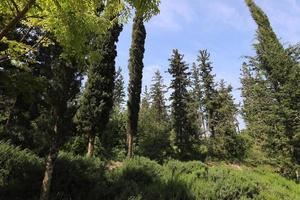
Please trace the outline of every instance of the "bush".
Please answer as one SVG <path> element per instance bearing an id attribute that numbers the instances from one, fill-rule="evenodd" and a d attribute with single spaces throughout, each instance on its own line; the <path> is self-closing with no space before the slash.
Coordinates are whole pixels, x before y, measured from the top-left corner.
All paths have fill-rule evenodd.
<path id="1" fill-rule="evenodd" d="M 43 167 L 42 160 L 27 150 L 22 150 L 7 143 L 0 142 L 0 199 L 35 199 L 33 195 L 39 194 L 42 181 Z"/>
<path id="2" fill-rule="evenodd" d="M 74 156 L 71 154 L 61 153 L 56 161 L 54 171 L 51 190 L 51 199 L 56 200 L 66 199 L 79 200 L 84 199 L 91 200 L 101 199 L 106 189 L 105 185 L 106 183 L 104 175 L 104 166 L 99 159 L 93 158 L 93 159 L 81 156 Z M 43 160 L 27 150 L 22 150 L 9 144 L 0 142 L 0 199 L 11 200 L 33 200 L 39 198 L 44 171 L 44 164 Z"/>
<path id="3" fill-rule="evenodd" d="M 51 190 L 51 199 L 66 199 L 79 200 L 84 199 L 88 200 L 97 199 L 101 199 L 102 195 L 106 189 L 105 185 L 104 168 L 104 164 L 97 158 L 89 158 L 82 156 L 75 156 L 69 153 L 60 153 L 60 154 L 55 164 Z"/>

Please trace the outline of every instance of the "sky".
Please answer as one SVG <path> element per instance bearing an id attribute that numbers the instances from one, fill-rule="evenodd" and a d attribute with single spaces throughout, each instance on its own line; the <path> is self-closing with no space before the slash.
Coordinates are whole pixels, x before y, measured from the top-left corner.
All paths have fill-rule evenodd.
<path id="1" fill-rule="evenodd" d="M 206 49 L 210 52 L 216 77 L 216 81 L 223 79 L 234 88 L 233 94 L 237 103 L 242 101 L 239 90 L 240 86 L 240 73 L 241 65 L 245 60 L 244 56 L 251 56 L 255 53 L 252 45 L 255 41 L 256 26 L 243 0 L 161 0 L 160 13 L 145 24 L 147 32 L 145 48 L 143 86 L 147 85 L 150 86 L 152 77 L 156 70 L 160 70 L 164 78 L 165 83 L 169 86 L 170 76 L 166 72 L 169 66 L 169 58 L 171 57 L 173 49 L 178 49 L 181 54 L 184 54 L 184 59 L 189 65 L 196 61 L 199 50 Z M 285 45 L 300 43 L 300 0 L 256 0 L 255 2 L 263 9 L 268 16 L 272 26 L 277 35 Z M 125 27 L 119 38 L 118 47 L 117 65 L 122 68 L 126 84 L 128 81 L 128 61 L 131 36 L 132 23 L 130 21 Z"/>

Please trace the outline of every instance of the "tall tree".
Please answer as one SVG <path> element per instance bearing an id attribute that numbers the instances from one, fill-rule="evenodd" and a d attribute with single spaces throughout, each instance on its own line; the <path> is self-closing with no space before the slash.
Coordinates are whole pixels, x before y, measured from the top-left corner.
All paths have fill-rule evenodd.
<path id="1" fill-rule="evenodd" d="M 291 143 L 291 142 L 297 133 L 298 125 L 300 122 L 300 102 L 300 95 L 299 91 L 300 81 L 299 65 L 282 45 L 276 35 L 271 26 L 268 18 L 264 12 L 251 0 L 246 0 L 246 3 L 249 8 L 250 12 L 258 27 L 257 32 L 257 42 L 254 46 L 256 51 L 256 67 L 266 81 L 266 83 L 271 101 L 271 103 L 261 111 L 265 114 L 265 124 L 268 128 L 264 130 L 266 135 L 268 136 L 268 150 L 270 150 L 281 158 L 283 162 L 294 160 L 295 162 L 295 149 Z"/>
<path id="2" fill-rule="evenodd" d="M 190 109 L 189 113 L 194 126 L 197 133 L 197 135 L 201 136 L 203 134 L 203 130 L 205 130 L 204 110 L 203 105 L 203 89 L 201 77 L 201 72 L 200 67 L 193 63 L 191 71 L 190 82 L 190 88 L 191 86 L 190 94 L 191 98 Z"/>
<path id="3" fill-rule="evenodd" d="M 140 100 L 142 83 L 143 71 L 144 64 L 143 63 L 145 48 L 144 48 L 146 36 L 146 30 L 144 24 L 144 20 L 149 20 L 151 17 L 159 12 L 158 6 L 161 0 L 151 0 L 147 1 L 139 0 L 127 0 L 130 4 L 135 10 L 135 16 L 133 20 L 132 37 L 129 59 L 129 65 L 128 63 L 129 73 L 128 98 L 127 105 L 128 114 L 127 131 L 128 157 L 133 157 L 133 138 L 137 133 L 138 119 L 140 107 Z"/>
<path id="4" fill-rule="evenodd" d="M 79 113 L 84 129 L 88 136 L 88 141 L 87 154 L 89 157 L 93 155 L 94 149 L 95 138 L 98 134 L 100 136 L 104 131 L 108 122 L 110 113 L 112 109 L 113 105 L 114 84 L 115 70 L 115 59 L 117 55 L 116 46 L 117 41 L 122 28 L 120 24 L 116 23 L 108 32 L 105 36 L 104 42 L 102 42 L 94 44 L 98 51 L 98 62 L 93 62 L 90 66 L 88 70 L 88 79 L 84 93 L 82 99 L 82 104 L 80 108 L 80 113 Z"/>
<path id="5" fill-rule="evenodd" d="M 157 116 L 156 115 L 156 120 L 160 121 L 162 120 L 166 120 L 167 114 L 166 106 L 165 101 L 165 95 L 166 91 L 165 89 L 166 87 L 163 82 L 163 78 L 159 70 L 157 70 L 154 75 L 153 79 L 152 80 L 152 84 L 150 90 L 150 92 L 152 103 L 151 107 L 154 109 Z"/>
<path id="6" fill-rule="evenodd" d="M 190 97 L 187 88 L 189 85 L 189 78 L 190 72 L 188 72 L 188 66 L 183 60 L 183 55 L 180 54 L 178 50 L 173 50 L 173 56 L 169 59 L 170 65 L 168 71 L 171 75 L 173 79 L 172 79 L 170 87 L 173 91 L 170 97 L 171 102 L 172 113 L 172 117 L 174 130 L 176 135 L 175 144 L 178 148 L 181 159 L 187 159 L 187 156 L 190 152 L 192 134 L 191 127 L 191 123 L 188 117 L 188 105 Z"/>
<path id="7" fill-rule="evenodd" d="M 210 132 L 211 136 L 215 136 L 215 126 L 214 128 L 215 123 L 214 118 L 215 110 L 216 105 L 214 100 L 216 96 L 216 92 L 214 80 L 215 75 L 212 74 L 212 68 L 213 70 L 212 64 L 210 61 L 210 54 L 206 51 L 208 50 L 199 50 L 199 55 L 197 60 L 199 63 L 201 80 L 203 85 L 203 108 L 206 124 L 206 131 Z"/>
<path id="8" fill-rule="evenodd" d="M 210 137 L 210 142 L 211 142 L 209 147 L 211 156 L 221 159 L 239 158 L 244 152 L 238 152 L 241 151 L 240 144 L 238 144 L 237 127 L 237 118 L 238 111 L 237 106 L 234 102 L 234 99 L 232 95 L 232 86 L 226 86 L 224 80 L 221 80 L 219 84 L 215 101 L 217 106 L 215 112 L 214 116 L 215 124 L 215 137 Z"/>
<path id="9" fill-rule="evenodd" d="M 41 115 L 44 119 L 48 118 L 47 123 L 48 128 L 46 130 L 49 134 L 51 139 L 49 144 L 50 148 L 46 160 L 46 167 L 42 184 L 40 200 L 49 200 L 52 177 L 54 167 L 58 154 L 60 148 L 67 137 L 71 134 L 72 130 L 73 118 L 76 112 L 77 107 L 74 101 L 79 93 L 81 80 L 79 70 L 79 66 L 76 61 L 68 60 L 63 60 L 59 58 L 61 51 L 61 47 L 54 46 L 52 52 L 55 57 L 51 57 L 51 63 L 48 63 L 50 68 L 47 73 L 47 76 L 49 80 L 44 96 L 46 100 L 47 107 Z"/>

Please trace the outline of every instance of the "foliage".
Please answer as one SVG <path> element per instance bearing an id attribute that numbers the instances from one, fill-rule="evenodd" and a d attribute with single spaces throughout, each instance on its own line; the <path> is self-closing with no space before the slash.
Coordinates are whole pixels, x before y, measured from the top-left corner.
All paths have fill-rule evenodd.
<path id="1" fill-rule="evenodd" d="M 145 49 L 146 30 L 144 24 L 143 19 L 137 15 L 136 15 L 133 21 L 132 34 L 132 40 L 130 50 L 129 61 L 128 66 L 129 72 L 128 95 L 127 107 L 128 117 L 127 126 L 128 156 L 132 156 L 133 152 L 133 138 L 137 133 L 138 119 L 140 107 L 140 98 L 142 86 L 143 69 L 144 67 L 143 61 Z"/>
<path id="2" fill-rule="evenodd" d="M 189 77 L 190 73 L 188 71 L 188 66 L 183 60 L 183 55 L 181 55 L 177 49 L 175 49 L 172 56 L 169 60 L 170 62 L 170 66 L 168 70 L 172 77 L 170 88 L 173 90 L 170 96 L 171 103 L 172 121 L 175 133 L 175 144 L 178 148 L 178 152 L 179 156 L 183 159 L 188 159 L 189 155 L 191 152 L 191 142 L 194 135 L 194 130 L 192 130 L 192 126 L 191 122 L 188 117 L 188 109 L 187 109 L 190 99 L 188 91 L 189 81 Z"/>

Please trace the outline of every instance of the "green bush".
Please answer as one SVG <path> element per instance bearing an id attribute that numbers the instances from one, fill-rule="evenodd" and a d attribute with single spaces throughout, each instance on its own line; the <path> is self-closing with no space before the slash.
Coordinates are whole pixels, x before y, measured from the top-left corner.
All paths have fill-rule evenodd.
<path id="1" fill-rule="evenodd" d="M 182 162 L 175 160 L 170 160 L 163 165 L 143 157 L 137 157 L 125 160 L 122 165 L 112 170 L 105 170 L 104 165 L 98 158 L 89 158 L 81 156 L 75 156 L 69 153 L 60 153 L 55 165 L 51 190 L 51 200 L 65 200 L 69 199 L 76 200 L 102 200 L 100 199 L 115 200 L 139 199 L 148 200 L 215 200 L 244 200 L 248 199 L 263 200 L 300 200 L 300 185 L 277 174 L 266 168 L 253 168 L 235 165 L 218 165 L 208 166 L 198 161 Z M 38 199 L 43 176 L 44 164 L 42 160 L 27 150 L 22 150 L 6 143 L 0 143 L 0 199 L 11 200 L 33 200 Z"/>
<path id="2" fill-rule="evenodd" d="M 84 199 L 88 200 L 97 199 L 101 199 L 103 192 L 104 194 L 105 187 L 104 166 L 100 159 L 96 158 L 89 158 L 82 156 L 75 156 L 69 153 L 60 153 L 60 154 L 55 164 L 53 179 L 51 190 L 51 199 L 66 199 L 79 200 Z"/>
<path id="3" fill-rule="evenodd" d="M 85 199 L 88 200 L 101 199 L 106 190 L 104 172 L 104 164 L 99 159 L 93 158 L 93 159 L 81 156 L 74 156 L 71 154 L 61 153 L 56 161 L 54 171 L 51 190 L 51 199 L 56 200 L 68 199 L 77 200 Z M 0 143 L 0 199 L 11 200 L 31 200 L 38 199 L 39 197 L 44 171 L 44 161 L 27 150 L 22 150 L 19 148 L 6 143 Z"/>
<path id="4" fill-rule="evenodd" d="M 0 142 L 0 199 L 34 199 L 35 195 L 39 194 L 42 181 L 41 177 L 43 173 L 43 164 L 42 160 L 27 150 L 22 150 L 7 143 Z"/>

